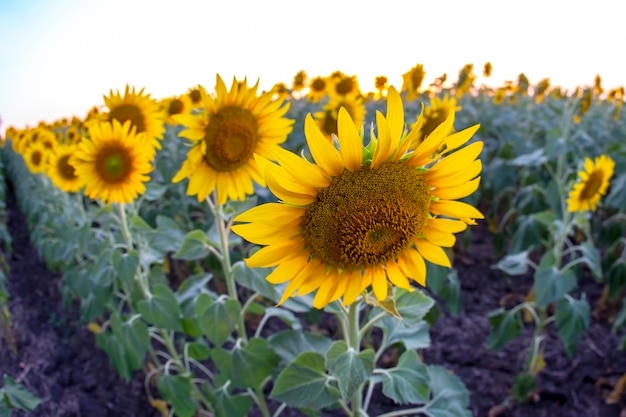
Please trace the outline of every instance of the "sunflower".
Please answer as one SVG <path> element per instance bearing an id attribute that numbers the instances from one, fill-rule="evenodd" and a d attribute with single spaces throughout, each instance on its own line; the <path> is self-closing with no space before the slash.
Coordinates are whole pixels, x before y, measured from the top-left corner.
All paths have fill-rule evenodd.
<path id="1" fill-rule="evenodd" d="M 137 134 L 143 133 L 142 138 L 153 146 L 154 149 L 161 149 L 160 140 L 165 132 L 163 115 L 156 100 L 152 99 L 149 94 L 144 94 L 144 89 L 136 91 L 134 86 L 131 90 L 127 84 L 123 97 L 118 90 L 115 94 L 111 89 L 109 97 L 104 97 L 105 106 L 110 110 L 99 115 L 99 120 L 110 121 L 116 120 L 121 124 L 129 121 Z"/>
<path id="2" fill-rule="evenodd" d="M 451 112 L 455 112 L 461 110 L 461 106 L 457 106 L 456 98 L 450 98 L 447 93 L 442 100 L 437 97 L 433 97 L 430 101 L 430 105 L 426 107 L 424 115 L 417 116 L 422 119 L 421 128 L 419 129 L 422 140 L 429 135 L 446 120 Z M 450 126 L 451 130 L 445 134 L 449 134 L 453 132 L 453 126 Z M 410 126 L 413 128 L 417 125 L 417 122 Z"/>
<path id="3" fill-rule="evenodd" d="M 217 204 L 223 204 L 228 200 L 244 200 L 245 196 L 253 193 L 253 181 L 265 187 L 265 183 L 254 158 L 255 152 L 267 158 L 272 158 L 272 150 L 284 142 L 291 131 L 294 121 L 283 117 L 289 108 L 289 103 L 283 106 L 284 101 L 280 99 L 272 101 L 273 92 L 267 92 L 257 97 L 258 82 L 252 87 L 247 87 L 247 81 L 239 82 L 234 78 L 229 92 L 221 77 L 217 75 L 215 98 L 209 95 L 203 87 L 199 86 L 202 96 L 204 108 L 203 113 L 196 115 L 174 115 L 175 120 L 186 127 L 179 135 L 194 142 L 181 168 L 171 181 L 175 183 L 189 177 L 187 195 L 196 195 L 199 202 L 203 200 L 216 189 Z"/>
<path id="4" fill-rule="evenodd" d="M 615 163 L 611 158 L 605 155 L 602 155 L 595 158 L 595 163 L 589 158 L 585 158 L 584 166 L 584 170 L 579 171 L 578 174 L 580 181 L 575 184 L 569 194 L 567 201 L 569 212 L 591 211 L 595 211 L 600 199 L 602 195 L 605 195 L 609 185 L 609 181 L 613 174 Z"/>
<path id="5" fill-rule="evenodd" d="M 360 129 L 364 121 L 366 110 L 362 96 L 344 96 L 333 98 L 325 105 L 321 111 L 314 114 L 314 118 L 317 122 L 319 127 L 329 140 L 333 135 L 338 133 L 337 124 L 339 109 L 344 108 L 348 113 L 354 122 L 358 129 Z"/>
<path id="6" fill-rule="evenodd" d="M 148 174 L 152 169 L 151 161 L 155 151 L 151 144 L 144 139 L 143 134 L 136 134 L 135 127 L 131 127 L 131 121 L 126 121 L 123 125 L 115 119 L 111 122 L 101 122 L 92 124 L 89 129 L 90 139 L 84 139 L 78 144 L 78 148 L 70 160 L 70 164 L 75 167 L 75 173 L 85 184 L 85 194 L 92 199 L 99 199 L 106 204 L 115 203 L 130 203 L 146 190 L 145 183 L 150 180 Z"/>
<path id="7" fill-rule="evenodd" d="M 39 142 L 32 142 L 23 150 L 23 155 L 26 165 L 31 173 L 34 174 L 43 173 L 45 170 L 47 155 L 47 151 L 43 143 Z"/>
<path id="8" fill-rule="evenodd" d="M 74 167 L 70 162 L 72 156 L 77 148 L 77 144 L 61 143 L 56 146 L 54 151 L 50 156 L 47 162 L 46 173 L 54 185 L 64 192 L 78 192 L 84 185 L 83 178 L 78 176 Z"/>
<path id="9" fill-rule="evenodd" d="M 169 125 L 173 126 L 178 124 L 173 118 L 174 115 L 181 114 L 191 114 L 193 106 L 191 98 L 189 94 L 183 94 L 178 96 L 167 98 L 160 101 L 160 106 L 162 110 L 165 117 L 165 122 Z"/>
<path id="10" fill-rule="evenodd" d="M 386 118 L 379 111 L 376 116 L 377 133 L 365 148 L 362 138 L 346 110 L 340 110 L 338 121 L 338 149 L 326 139 L 309 114 L 305 120 L 305 137 L 314 163 L 283 149 L 274 150 L 276 164 L 259 155 L 258 159 L 270 190 L 282 201 L 262 204 L 237 216 L 232 230 L 249 242 L 265 246 L 244 261 L 250 267 L 276 267 L 266 278 L 272 284 L 288 283 L 280 303 L 295 295 L 303 295 L 317 290 L 312 304 L 318 309 L 341 297 L 344 305 L 352 304 L 370 285 L 377 300 L 387 299 L 389 283 L 408 290 L 412 289 L 409 277 L 424 287 L 426 280 L 425 259 L 435 264 L 451 267 L 451 263 L 443 247 L 453 247 L 455 235 L 483 215 L 472 205 L 455 200 L 468 196 L 476 190 L 480 182 L 481 161 L 476 159 L 484 143 L 477 142 L 460 149 L 478 129 L 477 125 L 452 135 L 447 134 L 454 122 L 454 111 L 424 142 L 419 142 L 419 128 L 405 134 L 403 106 L 399 93 L 391 86 L 388 93 Z"/>
<path id="11" fill-rule="evenodd" d="M 325 77 L 318 76 L 312 79 L 311 79 L 308 85 L 309 91 L 306 98 L 314 103 L 316 103 L 325 96 L 327 95 L 328 81 Z"/>
<path id="12" fill-rule="evenodd" d="M 194 109 L 198 109 L 198 110 L 202 109 L 203 105 L 202 95 L 199 89 L 194 87 L 195 88 L 189 88 L 187 94 L 189 97 L 191 101 L 192 107 Z"/>
<path id="13" fill-rule="evenodd" d="M 330 77 L 330 88 L 326 89 L 328 93 L 331 98 L 340 97 L 356 97 L 361 95 L 361 93 L 357 77 L 355 76 L 349 76 L 338 71 Z"/>
<path id="14" fill-rule="evenodd" d="M 403 85 L 401 91 L 407 91 L 406 100 L 413 100 L 419 96 L 419 90 L 423 82 L 425 76 L 425 72 L 422 64 L 418 64 L 406 73 L 402 75 L 403 79 Z"/>

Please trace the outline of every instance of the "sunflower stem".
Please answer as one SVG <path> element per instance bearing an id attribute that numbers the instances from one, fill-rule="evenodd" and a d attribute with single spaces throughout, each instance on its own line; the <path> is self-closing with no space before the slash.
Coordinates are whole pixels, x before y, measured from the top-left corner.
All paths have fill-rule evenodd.
<path id="1" fill-rule="evenodd" d="M 128 253 L 133 247 L 133 239 L 128 225 L 128 221 L 126 213 L 126 206 L 123 204 L 117 204 L 120 218 L 120 223 L 125 242 L 126 242 L 126 249 Z M 148 283 L 145 279 L 140 266 L 138 266 L 135 274 L 135 278 L 139 284 L 142 292 L 146 298 L 150 298 L 151 294 Z M 125 287 L 124 291 L 129 294 L 129 293 Z"/>
<path id="2" fill-rule="evenodd" d="M 229 223 L 225 220 L 223 213 L 223 204 L 209 204 L 213 211 L 215 221 L 215 225 L 219 235 L 219 242 L 221 255 L 219 258 L 222 265 L 223 272 L 228 294 L 233 300 L 238 300 L 237 286 L 234 277 L 233 270 L 230 258 L 230 253 L 228 240 L 229 240 L 230 227 Z M 247 336 L 244 323 L 245 311 L 242 311 L 237 324 L 237 330 L 239 337 L 245 341 L 247 341 Z"/>
<path id="3" fill-rule="evenodd" d="M 360 331 L 359 322 L 360 302 L 354 302 L 349 307 L 347 321 L 348 331 L 346 337 L 348 346 L 358 354 L 360 351 L 361 338 Z M 351 401 L 352 411 L 352 417 L 361 417 L 362 401 L 362 391 L 360 387 L 354 393 Z"/>

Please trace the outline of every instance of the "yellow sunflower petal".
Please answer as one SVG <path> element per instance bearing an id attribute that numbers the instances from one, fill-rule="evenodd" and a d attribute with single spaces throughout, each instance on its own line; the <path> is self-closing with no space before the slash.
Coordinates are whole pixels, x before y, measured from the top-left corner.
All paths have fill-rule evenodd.
<path id="1" fill-rule="evenodd" d="M 480 219 L 484 218 L 483 214 L 470 204 L 458 201 L 439 200 L 431 203 L 430 210 L 433 214 L 442 215 L 448 217 L 460 219 L 465 218 Z"/>
<path id="2" fill-rule="evenodd" d="M 372 274 L 372 288 L 377 299 L 381 301 L 384 300 L 387 296 L 388 289 L 387 278 L 385 271 L 382 267 L 373 267 L 369 268 Z"/>
<path id="3" fill-rule="evenodd" d="M 356 171 L 361 167 L 363 155 L 362 141 L 354 123 L 347 110 L 343 107 L 339 108 L 338 121 L 338 137 L 340 153 L 343 160 L 343 165 L 350 171 Z"/>
<path id="4" fill-rule="evenodd" d="M 340 154 L 326 138 L 319 129 L 317 125 L 310 114 L 307 114 L 305 121 L 305 134 L 308 146 L 312 156 L 316 163 L 327 173 L 334 176 L 339 176 L 343 171 L 344 167 Z"/>
<path id="5" fill-rule="evenodd" d="M 414 243 L 419 252 L 424 258 L 432 263 L 443 266 L 447 267 L 451 267 L 450 261 L 446 253 L 441 247 L 431 243 L 428 240 L 419 239 Z"/>

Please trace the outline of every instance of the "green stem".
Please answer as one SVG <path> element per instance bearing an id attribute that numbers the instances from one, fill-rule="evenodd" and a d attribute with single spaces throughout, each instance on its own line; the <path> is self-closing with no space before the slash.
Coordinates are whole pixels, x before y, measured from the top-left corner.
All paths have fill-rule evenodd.
<path id="1" fill-rule="evenodd" d="M 532 339 L 531 350 L 530 350 L 525 370 L 529 373 L 533 373 L 532 371 L 535 366 L 539 353 L 541 342 L 542 336 L 546 323 L 547 312 L 545 308 L 537 308 L 538 312 L 538 317 Z"/>
<path id="2" fill-rule="evenodd" d="M 215 221 L 215 225 L 218 232 L 221 256 L 219 257 L 221 262 L 228 294 L 233 300 L 238 300 L 237 288 L 230 258 L 230 250 L 228 240 L 229 238 L 230 228 L 223 216 L 223 205 L 217 204 L 209 204 L 213 211 Z M 237 330 L 239 337 L 245 341 L 247 341 L 244 318 L 245 318 L 245 314 L 242 310 L 237 325 Z"/>
<path id="3" fill-rule="evenodd" d="M 347 327 L 348 325 L 347 340 L 348 346 L 354 350 L 358 354 L 360 351 L 360 345 L 361 339 L 359 323 L 359 317 L 360 303 L 355 302 L 349 305 Z M 351 403 L 352 409 L 352 417 L 361 417 L 362 401 L 362 391 L 360 387 L 358 388 L 353 395 Z"/>
<path id="4" fill-rule="evenodd" d="M 126 214 L 126 208 L 124 204 L 118 204 L 118 208 L 120 220 L 120 224 L 122 229 L 122 233 L 127 246 L 127 251 L 130 251 L 133 247 L 133 239 L 129 229 L 128 222 Z M 139 285 L 142 292 L 146 298 L 150 298 L 151 294 L 147 280 L 139 265 L 135 273 L 135 278 Z M 127 294 L 130 294 L 128 290 L 125 287 L 124 290 Z"/>
<path id="5" fill-rule="evenodd" d="M 412 415 L 416 415 L 425 413 L 426 409 L 425 407 L 415 407 L 417 408 L 413 408 L 407 409 L 394 411 L 382 414 L 377 417 L 400 417 Z"/>
<path id="6" fill-rule="evenodd" d="M 258 387 L 253 390 L 249 391 L 256 403 L 260 410 L 263 417 L 271 417 L 265 398 L 262 387 Z"/>

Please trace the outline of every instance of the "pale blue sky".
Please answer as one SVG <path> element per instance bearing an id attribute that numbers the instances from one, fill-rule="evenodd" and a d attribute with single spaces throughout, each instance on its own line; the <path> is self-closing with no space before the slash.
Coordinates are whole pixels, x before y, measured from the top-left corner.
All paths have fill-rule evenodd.
<path id="1" fill-rule="evenodd" d="M 524 72 L 533 84 L 548 76 L 554 84 L 573 89 L 576 85 L 591 85 L 597 73 L 601 73 L 606 89 L 626 84 L 626 58 L 622 51 L 614 49 L 624 41 L 619 2 L 609 0 L 589 1 L 541 0 L 514 1 L 498 0 L 387 0 L 241 0 L 237 1 L 195 0 L 0 0 L 0 116 L 3 121 L 0 133 L 10 125 L 20 128 L 75 115 L 82 118 L 91 106 L 104 104 L 102 97 L 112 89 L 123 89 L 127 83 L 161 98 L 180 93 L 199 83 L 212 91 L 217 72 L 229 83 L 234 76 L 260 82 L 261 88 L 268 89 L 277 82 L 291 84 L 294 74 L 303 69 L 311 76 L 327 75 L 336 70 L 358 76 L 363 90 L 373 90 L 374 76 L 385 74 L 396 87 L 401 88 L 401 75 L 419 62 L 425 66 L 427 84 L 446 71 L 450 80 L 455 80 L 464 63 L 473 63 L 479 75 L 486 60 L 492 62 L 494 70 L 491 83 L 499 84 Z"/>

